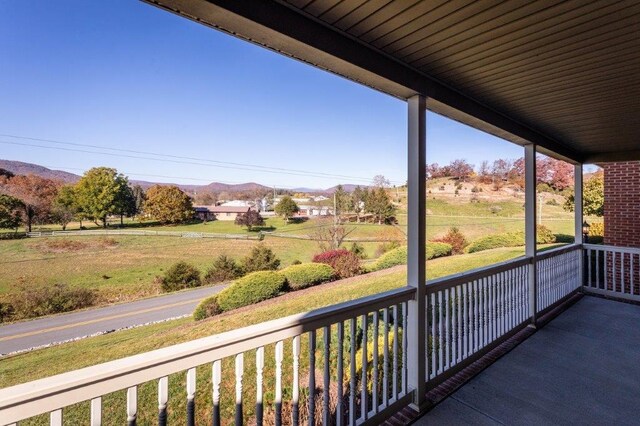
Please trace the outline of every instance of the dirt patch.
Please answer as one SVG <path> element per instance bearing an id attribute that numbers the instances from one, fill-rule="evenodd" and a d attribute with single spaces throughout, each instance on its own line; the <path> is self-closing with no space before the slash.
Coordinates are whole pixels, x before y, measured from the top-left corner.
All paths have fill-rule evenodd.
<path id="1" fill-rule="evenodd" d="M 36 249 L 44 253 L 62 253 L 77 252 L 91 248 L 106 249 L 112 249 L 118 247 L 118 242 L 112 238 L 102 238 L 83 241 L 77 240 L 52 238 L 50 239 L 45 239 L 34 246 Z"/>

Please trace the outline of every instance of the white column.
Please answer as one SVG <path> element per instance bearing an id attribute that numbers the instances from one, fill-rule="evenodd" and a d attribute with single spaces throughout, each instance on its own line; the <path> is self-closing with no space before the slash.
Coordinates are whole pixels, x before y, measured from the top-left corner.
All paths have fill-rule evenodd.
<path id="1" fill-rule="evenodd" d="M 537 290 L 536 255 L 537 249 L 536 204 L 537 200 L 536 187 L 536 148 L 535 144 L 530 144 L 525 146 L 525 247 L 525 254 L 531 261 L 528 278 L 529 290 L 529 305 L 531 322 L 530 326 L 536 327 L 537 321 Z"/>
<path id="2" fill-rule="evenodd" d="M 425 272 L 426 214 L 426 172 L 426 97 L 417 95 L 408 100 L 408 258 L 407 269 L 409 286 L 416 288 L 416 298 L 408 303 L 407 341 L 411 342 L 407 349 L 408 386 L 415 390 L 413 408 L 419 411 L 424 410 L 426 403 L 426 364 L 425 360 L 426 352 L 425 318 L 426 314 L 425 289 L 426 276 Z"/>
<path id="3" fill-rule="evenodd" d="M 574 210 L 575 232 L 575 244 L 583 245 L 584 241 L 582 230 L 582 225 L 584 220 L 583 213 L 583 164 L 577 164 L 574 168 Z M 580 285 L 584 285 L 584 250 L 579 250 L 579 256 L 580 254 L 578 265 L 579 265 L 578 278 Z"/>

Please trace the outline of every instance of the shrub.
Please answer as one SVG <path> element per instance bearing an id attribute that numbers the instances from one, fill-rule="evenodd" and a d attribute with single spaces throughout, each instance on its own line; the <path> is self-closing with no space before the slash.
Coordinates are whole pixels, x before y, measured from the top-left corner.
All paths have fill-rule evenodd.
<path id="1" fill-rule="evenodd" d="M 358 275 L 361 271 L 360 259 L 353 253 L 344 249 L 339 249 L 337 250 L 330 250 L 314 256 L 313 261 L 315 263 L 322 263 L 327 264 L 332 267 L 339 278 L 345 278 Z"/>
<path id="2" fill-rule="evenodd" d="M 464 248 L 468 245 L 468 241 L 462 232 L 456 227 L 451 227 L 448 231 L 444 236 L 434 240 L 436 242 L 442 242 L 451 245 L 453 254 L 460 254 L 464 252 Z"/>
<path id="3" fill-rule="evenodd" d="M 211 267 L 206 272 L 203 280 L 207 283 L 215 283 L 233 280 L 243 275 L 242 268 L 236 263 L 234 259 L 224 254 L 220 254 L 214 261 Z"/>
<path id="4" fill-rule="evenodd" d="M 316 285 L 325 282 L 331 281 L 336 273 L 330 265 L 321 263 L 305 263 L 307 264 L 292 265 L 280 271 L 280 273 L 286 277 L 289 288 L 293 290 L 297 290 Z"/>
<path id="5" fill-rule="evenodd" d="M 547 244 L 554 243 L 556 242 L 556 238 L 554 234 L 552 233 L 550 229 L 545 226 L 541 224 L 537 226 L 537 243 L 540 244 Z"/>
<path id="6" fill-rule="evenodd" d="M 46 315 L 71 311 L 91 306 L 96 302 L 97 296 L 95 291 L 91 289 L 81 288 L 72 288 L 65 284 L 54 284 L 56 285 L 43 287 L 37 286 L 30 286 L 22 287 L 19 292 L 9 295 L 7 302 L 7 306 L 5 315 L 9 314 L 14 319 L 18 319 L 31 318 Z"/>
<path id="7" fill-rule="evenodd" d="M 161 286 L 163 291 L 168 292 L 174 291 L 187 288 L 197 287 L 201 285 L 200 271 L 188 263 L 183 261 L 179 261 L 171 266 L 164 275 L 161 280 Z"/>
<path id="8" fill-rule="evenodd" d="M 200 302 L 196 308 L 193 313 L 193 317 L 195 321 L 199 321 L 212 316 L 218 315 L 222 312 L 218 304 L 218 295 L 213 295 L 207 298 L 206 298 Z"/>
<path id="9" fill-rule="evenodd" d="M 360 258 L 361 259 L 366 259 L 367 256 L 365 250 L 364 246 L 356 242 L 353 242 L 351 246 L 350 251 Z"/>
<path id="10" fill-rule="evenodd" d="M 286 279 L 284 275 L 271 271 L 260 271 L 251 273 L 244 277 L 237 280 L 218 294 L 217 301 L 219 308 L 223 312 L 260 302 L 276 296 L 284 290 L 286 285 Z"/>
<path id="11" fill-rule="evenodd" d="M 369 270 L 374 271 L 385 269 L 395 266 L 405 264 L 407 263 L 407 246 L 402 246 L 388 252 L 383 255 L 375 262 L 368 267 Z M 426 258 L 431 259 L 451 255 L 452 253 L 452 247 L 450 244 L 439 242 L 427 242 L 426 247 Z"/>
<path id="12" fill-rule="evenodd" d="M 604 235 L 604 223 L 602 222 L 597 222 L 590 224 L 588 235 L 590 237 L 603 237 Z"/>
<path id="13" fill-rule="evenodd" d="M 467 253 L 472 253 L 496 248 L 503 247 L 510 247 L 521 246 L 525 244 L 525 236 L 523 232 L 509 232 L 511 233 L 494 234 L 479 238 L 469 244 L 466 249 Z"/>
<path id="14" fill-rule="evenodd" d="M 389 251 L 397 248 L 400 247 L 400 243 L 397 241 L 388 241 L 390 242 L 385 242 L 380 244 L 376 249 L 375 253 L 375 257 L 378 257 L 385 253 Z"/>
<path id="15" fill-rule="evenodd" d="M 441 242 L 427 242 L 426 247 L 426 258 L 431 259 L 448 256 L 452 254 L 452 247 L 450 244 Z"/>
<path id="16" fill-rule="evenodd" d="M 546 205 L 554 206 L 558 206 L 560 205 L 557 200 L 553 199 L 550 199 L 545 202 Z"/>
<path id="17" fill-rule="evenodd" d="M 4 322 L 8 320 L 12 317 L 14 313 L 14 309 L 12 305 L 10 303 L 4 302 L 0 302 L 0 323 Z"/>
<path id="18" fill-rule="evenodd" d="M 501 212 L 502 210 L 502 208 L 501 207 L 496 205 L 492 205 L 490 208 L 491 213 L 493 214 L 497 214 Z"/>
<path id="19" fill-rule="evenodd" d="M 277 270 L 280 264 L 280 260 L 275 255 L 271 249 L 262 244 L 258 244 L 253 247 L 250 253 L 243 261 L 243 268 L 245 273 L 249 273 L 257 271 L 273 270 Z"/>

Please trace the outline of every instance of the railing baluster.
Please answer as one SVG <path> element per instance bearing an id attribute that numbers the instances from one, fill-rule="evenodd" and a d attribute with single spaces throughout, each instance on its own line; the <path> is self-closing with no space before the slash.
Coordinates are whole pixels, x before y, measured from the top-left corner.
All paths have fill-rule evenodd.
<path id="1" fill-rule="evenodd" d="M 469 354 L 469 339 L 470 337 L 469 328 L 468 301 L 468 283 L 464 283 L 462 286 L 463 300 L 463 331 L 464 335 L 463 342 L 464 348 L 463 353 L 463 357 L 467 357 Z"/>
<path id="2" fill-rule="evenodd" d="M 315 394 L 316 390 L 315 377 L 315 362 L 316 340 L 316 334 L 315 330 L 309 331 L 309 399 L 308 403 L 309 419 L 309 424 L 311 425 L 315 424 Z"/>
<path id="3" fill-rule="evenodd" d="M 357 328 L 356 318 L 351 318 L 350 321 L 350 383 L 349 406 L 349 422 L 351 426 L 356 426 L 356 406 L 355 402 L 356 386 L 356 326 Z M 397 317 L 395 317 L 396 324 L 395 329 L 397 334 Z M 393 384 L 397 386 L 397 381 Z M 395 366 L 397 368 L 397 362 Z"/>
<path id="4" fill-rule="evenodd" d="M 587 257 L 587 272 L 588 278 L 587 285 L 588 287 L 592 287 L 592 250 L 590 249 L 586 249 Z"/>
<path id="5" fill-rule="evenodd" d="M 323 368 L 324 372 L 323 381 L 323 425 L 328 426 L 330 422 L 330 403 L 329 405 L 330 389 L 330 336 L 331 330 L 330 326 L 326 326 L 323 328 L 324 336 L 324 343 L 323 347 L 324 351 L 323 362 L 324 363 Z"/>
<path id="6" fill-rule="evenodd" d="M 383 406 L 386 408 L 389 404 L 389 386 L 388 388 L 389 377 L 388 371 L 389 359 L 389 308 L 385 308 L 383 311 L 383 318 L 384 326 L 383 331 L 384 335 L 383 339 L 384 349 L 383 355 L 384 359 L 383 370 Z M 428 368 L 425 379 L 426 382 L 428 379 Z"/>
<path id="7" fill-rule="evenodd" d="M 402 345 L 403 350 L 402 351 L 403 356 L 402 360 L 403 386 L 403 392 L 406 396 L 408 392 L 408 368 L 407 364 L 408 350 L 408 333 L 405 332 L 408 322 L 408 305 L 407 301 L 402 303 L 403 311 L 403 322 Z"/>
<path id="8" fill-rule="evenodd" d="M 187 403 L 187 426 L 195 426 L 195 403 L 196 381 L 196 368 L 192 368 L 187 371 L 186 381 Z"/>
<path id="9" fill-rule="evenodd" d="M 167 414 L 168 392 L 168 377 L 164 376 L 158 380 L 158 426 L 166 426 L 167 422 Z"/>
<path id="10" fill-rule="evenodd" d="M 488 277 L 483 277 L 477 281 L 478 291 L 477 295 L 478 305 L 476 315 L 478 318 L 478 342 L 475 349 L 476 351 L 485 346 L 488 338 L 488 333 L 489 315 L 490 311 L 488 293 Z"/>
<path id="11" fill-rule="evenodd" d="M 431 293 L 430 300 L 431 315 L 432 319 L 431 324 L 431 356 L 432 368 L 431 366 L 432 377 L 436 377 L 438 368 L 437 365 L 437 355 L 436 355 L 438 348 L 436 329 L 437 320 L 436 319 L 436 304 L 435 293 Z M 396 369 L 394 364 L 394 370 Z"/>
<path id="12" fill-rule="evenodd" d="M 456 359 L 456 363 L 460 362 L 463 359 L 464 355 L 462 352 L 463 344 L 463 339 L 462 335 L 463 331 L 462 301 L 462 285 L 456 286 L 457 302 L 457 332 L 458 342 L 457 347 L 458 351 L 458 355 Z"/>
<path id="13" fill-rule="evenodd" d="M 256 405 L 255 409 L 256 413 L 256 425 L 261 426 L 263 422 L 264 403 L 263 400 L 263 383 L 264 361 L 264 353 L 265 351 L 263 346 L 256 349 L 255 359 L 256 367 Z M 278 418 L 277 407 L 275 417 Z M 276 378 L 277 381 L 277 375 Z"/>
<path id="14" fill-rule="evenodd" d="M 444 332 L 443 307 L 443 296 L 442 291 L 438 291 L 438 341 L 439 345 L 438 358 L 439 356 L 438 372 L 441 373 L 444 371 L 444 348 L 445 342 L 443 336 Z"/>
<path id="15" fill-rule="evenodd" d="M 97 397 L 92 399 L 90 405 L 90 426 L 100 426 L 102 423 L 102 401 L 101 397 Z"/>
<path id="16" fill-rule="evenodd" d="M 282 425 L 282 365 L 284 357 L 284 341 L 278 341 L 275 346 L 275 396 L 275 422 L 276 426 Z"/>
<path id="17" fill-rule="evenodd" d="M 625 277 L 625 266 L 624 268 L 625 262 L 625 254 L 623 251 L 621 254 L 620 272 L 621 274 L 621 293 L 625 294 L 626 292 Z"/>
<path id="18" fill-rule="evenodd" d="M 221 360 L 215 360 L 212 365 L 212 400 L 213 404 L 212 415 L 212 426 L 220 426 L 220 396 L 221 374 Z"/>
<path id="19" fill-rule="evenodd" d="M 53 411 L 50 414 L 50 426 L 62 426 L 63 413 L 61 408 L 57 410 Z"/>
<path id="20" fill-rule="evenodd" d="M 634 280 L 635 280 L 634 259 L 635 255 L 632 253 L 630 253 L 630 291 L 633 296 L 635 293 L 635 284 Z"/>
<path id="21" fill-rule="evenodd" d="M 235 390 L 235 400 L 236 404 L 235 409 L 235 422 L 236 426 L 241 426 L 243 423 L 243 382 L 242 384 L 244 369 L 244 357 L 243 353 L 241 353 L 236 355 L 235 360 L 235 379 L 236 383 Z"/>
<path id="22" fill-rule="evenodd" d="M 344 397 L 343 393 L 344 379 L 344 361 L 343 357 L 344 351 L 344 322 L 340 321 L 337 325 L 337 370 L 336 374 L 337 378 L 337 394 L 336 417 L 336 426 L 342 426 L 344 422 L 344 406 L 343 401 Z"/>
<path id="23" fill-rule="evenodd" d="M 372 370 L 372 406 L 374 413 L 377 413 L 379 409 L 379 404 L 378 387 L 379 379 L 378 375 L 379 353 L 378 345 L 379 333 L 379 311 L 377 310 L 373 312 L 373 363 Z"/>
<path id="24" fill-rule="evenodd" d="M 477 352 L 480 346 L 479 337 L 480 339 L 480 331 L 481 323 L 479 317 L 479 307 L 480 291 L 481 287 L 478 279 L 473 281 L 473 302 L 474 306 L 473 319 L 474 337 L 474 341 L 473 352 Z"/>
<path id="25" fill-rule="evenodd" d="M 444 310 L 442 305 L 440 310 L 443 311 L 444 317 L 444 335 L 445 357 L 443 365 L 445 369 L 449 369 L 451 365 L 450 362 L 450 322 L 451 318 L 450 309 L 450 305 L 449 290 L 447 289 L 440 292 L 440 296 L 444 292 Z"/>
<path id="26" fill-rule="evenodd" d="M 367 344 L 368 324 L 367 325 L 368 314 L 361 315 L 362 333 L 362 341 L 361 348 L 362 354 L 361 363 L 362 367 L 361 376 L 361 419 L 365 421 L 368 417 L 367 378 L 368 362 Z"/>
<path id="27" fill-rule="evenodd" d="M 137 388 L 138 387 L 134 386 L 127 389 L 127 393 L 126 397 L 127 403 L 127 426 L 136 426 L 137 410 Z"/>
<path id="28" fill-rule="evenodd" d="M 295 336 L 292 341 L 293 363 L 293 374 L 292 405 L 293 403 L 292 412 L 292 424 L 295 426 L 299 425 L 299 363 L 301 348 L 301 340 L 300 336 Z"/>

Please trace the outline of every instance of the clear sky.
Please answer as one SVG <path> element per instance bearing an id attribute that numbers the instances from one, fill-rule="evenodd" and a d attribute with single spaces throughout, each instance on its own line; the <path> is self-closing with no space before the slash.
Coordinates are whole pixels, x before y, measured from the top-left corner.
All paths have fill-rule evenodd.
<path id="1" fill-rule="evenodd" d="M 368 184 L 373 176 L 381 173 L 398 185 L 406 181 L 406 106 L 405 102 L 134 0 L 89 1 L 83 0 L 0 1 L 0 158 L 30 162 L 79 174 L 93 166 L 105 165 L 117 168 L 134 179 L 184 183 L 229 182 L 255 182 L 282 187 L 328 187 L 342 182 Z M 428 117 L 428 162 L 446 163 L 460 157 L 476 165 L 485 159 L 522 157 L 522 148 L 430 113 Z"/>

